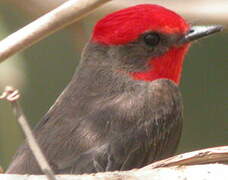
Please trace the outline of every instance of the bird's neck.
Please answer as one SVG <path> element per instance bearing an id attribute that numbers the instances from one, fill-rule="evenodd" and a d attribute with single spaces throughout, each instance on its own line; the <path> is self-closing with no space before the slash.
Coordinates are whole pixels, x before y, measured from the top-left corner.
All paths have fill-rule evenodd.
<path id="1" fill-rule="evenodd" d="M 148 64 L 149 68 L 147 71 L 141 72 L 135 72 L 131 73 L 134 79 L 138 80 L 151 81 L 158 79 L 162 79 L 163 78 L 168 79 L 174 81 L 178 85 L 180 81 L 184 57 L 189 47 L 188 43 L 186 45 L 179 47 L 175 47 L 171 48 L 168 52 L 163 55 L 156 58 L 151 59 Z"/>

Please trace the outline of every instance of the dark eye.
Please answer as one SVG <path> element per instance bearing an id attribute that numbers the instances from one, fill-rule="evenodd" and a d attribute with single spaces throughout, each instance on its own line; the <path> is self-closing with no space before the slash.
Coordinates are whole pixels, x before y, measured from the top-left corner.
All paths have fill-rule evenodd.
<path id="1" fill-rule="evenodd" d="M 158 45 L 160 41 L 160 37 L 159 34 L 155 33 L 149 33 L 145 35 L 144 38 L 144 42 L 149 46 L 154 46 Z"/>

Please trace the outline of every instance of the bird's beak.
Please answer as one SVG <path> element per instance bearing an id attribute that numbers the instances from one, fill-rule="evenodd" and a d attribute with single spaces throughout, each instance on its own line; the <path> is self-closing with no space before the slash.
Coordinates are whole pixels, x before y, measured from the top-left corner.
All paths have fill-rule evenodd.
<path id="1" fill-rule="evenodd" d="M 191 28 L 187 34 L 179 41 L 179 44 L 182 44 L 190 42 L 207 36 L 223 30 L 223 26 L 219 25 L 212 25 L 210 26 L 195 26 L 191 27 Z"/>

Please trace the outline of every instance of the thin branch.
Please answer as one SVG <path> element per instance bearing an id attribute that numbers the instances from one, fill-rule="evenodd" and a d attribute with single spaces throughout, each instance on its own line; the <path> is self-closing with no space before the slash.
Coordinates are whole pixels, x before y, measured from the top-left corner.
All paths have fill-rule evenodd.
<path id="1" fill-rule="evenodd" d="M 5 99 L 11 102 L 13 111 L 16 116 L 16 118 L 22 129 L 25 135 L 28 142 L 28 144 L 32 152 L 40 167 L 42 171 L 47 177 L 50 180 L 56 180 L 56 179 L 53 172 L 46 159 L 37 142 L 27 121 L 20 105 L 18 102 L 20 95 L 18 90 L 11 87 L 6 87 L 5 91 L 3 93 L 0 97 L 0 99 Z"/>
<path id="2" fill-rule="evenodd" d="M 10 35 L 6 38 L 0 42 L 0 62 L 20 51 L 28 47 L 42 39 L 62 28 L 76 21 L 89 14 L 98 7 L 107 2 L 112 0 L 69 0 L 57 8 L 48 13 L 36 20 L 14 33 Z"/>
<path id="3" fill-rule="evenodd" d="M 143 168 L 147 169 L 147 168 L 151 169 L 163 167 L 178 166 L 189 165 L 204 164 L 209 163 L 228 162 L 228 146 L 220 146 L 222 147 L 217 147 L 204 149 L 186 153 L 174 156 L 167 159 L 162 160 L 151 164 Z"/>

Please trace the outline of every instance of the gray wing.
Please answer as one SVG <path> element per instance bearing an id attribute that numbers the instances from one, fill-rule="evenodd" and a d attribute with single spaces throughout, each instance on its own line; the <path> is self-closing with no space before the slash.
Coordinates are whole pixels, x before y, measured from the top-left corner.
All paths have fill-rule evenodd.
<path id="1" fill-rule="evenodd" d="M 64 108 L 72 108 L 71 100 L 70 98 L 62 102 L 50 111 L 35 131 L 37 139 L 55 173 L 72 173 L 77 174 L 116 170 L 126 170 L 134 168 L 138 168 L 156 160 L 172 155 L 175 151 L 180 138 L 182 123 L 182 100 L 178 89 L 175 84 L 168 80 L 157 80 L 150 83 L 146 83 L 132 90 L 114 97 L 115 98 L 105 97 L 92 100 L 86 109 L 81 109 L 78 112 L 73 110 L 65 114 Z M 13 162 L 6 173 L 33 174 L 42 174 L 34 159 L 26 143 L 19 150 Z M 75 113 L 81 113 L 79 117 L 75 121 Z M 80 107 L 78 103 L 73 106 Z"/>

